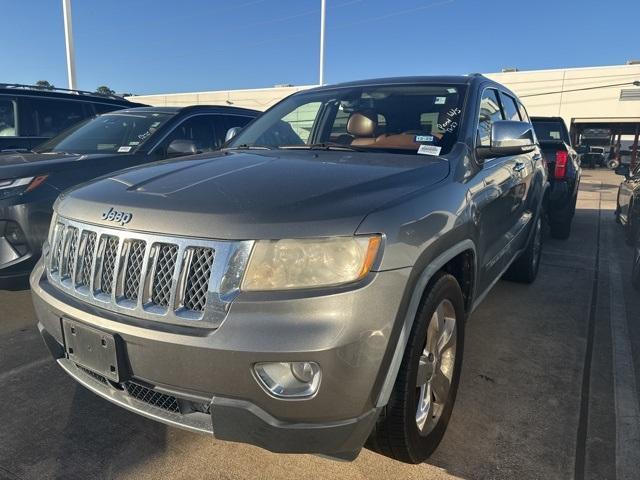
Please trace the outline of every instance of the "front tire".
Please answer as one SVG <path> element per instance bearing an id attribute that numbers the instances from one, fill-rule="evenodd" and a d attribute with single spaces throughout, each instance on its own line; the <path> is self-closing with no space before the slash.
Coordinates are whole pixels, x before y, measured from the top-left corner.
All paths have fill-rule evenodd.
<path id="1" fill-rule="evenodd" d="M 434 281 L 422 303 L 412 329 L 392 394 L 369 439 L 367 447 L 384 455 L 403 462 L 415 464 L 423 462 L 435 451 L 443 436 L 452 412 L 459 382 L 463 350 L 465 311 L 464 300 L 459 284 L 452 275 L 441 273 Z"/>

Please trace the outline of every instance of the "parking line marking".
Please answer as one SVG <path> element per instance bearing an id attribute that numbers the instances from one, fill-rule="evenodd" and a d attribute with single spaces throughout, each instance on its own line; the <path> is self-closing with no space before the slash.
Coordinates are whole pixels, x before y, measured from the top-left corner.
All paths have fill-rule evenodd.
<path id="1" fill-rule="evenodd" d="M 15 375 L 21 374 L 22 373 L 33 368 L 49 363 L 53 364 L 51 357 L 45 357 L 27 364 L 16 367 L 6 372 L 0 373 L 0 383 Z"/>
<path id="2" fill-rule="evenodd" d="M 621 269 L 611 252 L 609 259 L 610 291 L 610 319 L 612 340 L 614 396 L 616 427 L 616 443 L 615 447 L 616 475 L 617 480 L 637 479 L 640 462 L 640 408 L 637 396 L 636 379 L 628 328 Z"/>

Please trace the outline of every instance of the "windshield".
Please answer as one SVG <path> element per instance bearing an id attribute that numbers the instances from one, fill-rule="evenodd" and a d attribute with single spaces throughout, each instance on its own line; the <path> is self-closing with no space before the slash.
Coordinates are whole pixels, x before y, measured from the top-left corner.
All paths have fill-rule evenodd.
<path id="1" fill-rule="evenodd" d="M 97 153 L 119 153 L 124 154 L 132 152 L 150 138 L 173 114 L 169 113 L 135 112 L 114 112 L 91 119 L 64 132 L 48 141 L 37 150 L 38 153 L 60 152 L 86 154 Z"/>
<path id="2" fill-rule="evenodd" d="M 554 141 L 558 142 L 562 141 L 569 143 L 566 132 L 560 123 L 556 122 L 533 121 L 534 129 L 537 137 L 539 141 Z"/>
<path id="3" fill-rule="evenodd" d="M 329 148 L 416 154 L 439 155 L 448 153 L 457 140 L 465 91 L 465 87 L 460 85 L 419 84 L 415 85 L 388 85 L 339 88 L 296 94 L 279 103 L 256 120 L 229 144 L 228 148 L 277 148 L 288 149 Z"/>

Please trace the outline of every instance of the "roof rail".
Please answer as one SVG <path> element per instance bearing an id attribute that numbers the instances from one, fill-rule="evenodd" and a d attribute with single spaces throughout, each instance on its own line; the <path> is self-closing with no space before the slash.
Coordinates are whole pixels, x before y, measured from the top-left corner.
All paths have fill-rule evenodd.
<path id="1" fill-rule="evenodd" d="M 0 88 L 30 90 L 45 91 L 67 93 L 74 93 L 72 94 L 107 98 L 117 100 L 126 100 L 125 98 L 119 95 L 111 94 L 105 94 L 98 92 L 93 92 L 81 90 L 60 88 L 51 86 L 49 87 L 41 87 L 36 85 L 32 85 L 11 83 L 0 83 Z"/>
<path id="2" fill-rule="evenodd" d="M 481 73 L 474 72 L 474 73 L 467 74 L 469 75 L 467 76 L 474 77 L 483 77 L 485 76 Z"/>

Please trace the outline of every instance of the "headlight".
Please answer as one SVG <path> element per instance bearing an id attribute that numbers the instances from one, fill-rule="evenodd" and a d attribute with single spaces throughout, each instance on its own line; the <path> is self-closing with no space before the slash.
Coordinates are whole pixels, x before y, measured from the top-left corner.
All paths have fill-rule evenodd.
<path id="1" fill-rule="evenodd" d="M 368 274 L 376 258 L 381 241 L 381 236 L 369 236 L 339 237 L 317 239 L 279 240 L 256 241 L 250 257 L 244 277 L 241 289 L 247 291 L 277 290 L 311 288 L 343 284 L 359 280 Z"/>
<path id="2" fill-rule="evenodd" d="M 0 200 L 8 198 L 32 191 L 42 184 L 49 175 L 40 175 L 33 177 L 28 177 L 0 180 Z"/>

